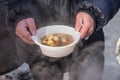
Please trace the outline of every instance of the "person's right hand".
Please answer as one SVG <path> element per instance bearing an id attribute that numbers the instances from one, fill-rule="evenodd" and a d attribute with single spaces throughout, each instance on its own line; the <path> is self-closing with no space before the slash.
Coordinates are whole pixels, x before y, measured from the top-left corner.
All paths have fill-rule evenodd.
<path id="1" fill-rule="evenodd" d="M 84 12 L 79 12 L 76 16 L 76 18 L 75 29 L 80 32 L 80 35 L 81 39 L 84 39 L 89 37 L 94 31 L 94 20 L 93 19 L 88 13 Z"/>
<path id="2" fill-rule="evenodd" d="M 32 40 L 31 36 L 36 34 L 36 28 L 35 23 L 33 18 L 26 18 L 28 19 L 24 19 L 19 22 L 18 23 L 16 27 L 16 35 L 20 37 L 23 41 L 30 44 L 34 44 L 33 40 Z"/>

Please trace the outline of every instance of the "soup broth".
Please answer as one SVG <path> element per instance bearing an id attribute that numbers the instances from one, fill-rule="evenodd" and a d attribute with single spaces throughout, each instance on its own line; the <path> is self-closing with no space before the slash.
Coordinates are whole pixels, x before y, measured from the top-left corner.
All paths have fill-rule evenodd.
<path id="1" fill-rule="evenodd" d="M 54 47 L 65 46 L 73 42 L 74 40 L 72 36 L 68 34 L 60 33 L 56 33 L 54 34 L 49 34 L 44 36 L 40 39 L 41 43 L 45 45 Z"/>

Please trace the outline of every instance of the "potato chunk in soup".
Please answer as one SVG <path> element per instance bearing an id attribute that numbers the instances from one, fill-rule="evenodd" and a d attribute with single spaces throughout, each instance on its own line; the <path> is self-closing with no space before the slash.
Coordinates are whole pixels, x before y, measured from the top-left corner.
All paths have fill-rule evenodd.
<path id="1" fill-rule="evenodd" d="M 55 47 L 64 46 L 69 44 L 73 42 L 74 40 L 72 36 L 68 34 L 60 33 L 57 33 L 53 34 L 49 34 L 44 36 L 40 39 L 42 44 L 49 46 Z"/>

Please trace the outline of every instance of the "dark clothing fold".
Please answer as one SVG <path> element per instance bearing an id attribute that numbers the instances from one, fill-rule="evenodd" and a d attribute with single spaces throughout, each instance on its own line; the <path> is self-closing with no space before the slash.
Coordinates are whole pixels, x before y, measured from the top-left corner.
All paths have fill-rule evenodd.
<path id="1" fill-rule="evenodd" d="M 19 61 L 21 60 L 19 59 L 16 51 L 15 36 L 15 32 L 14 34 L 13 30 L 7 23 L 8 8 L 7 5 L 1 5 L 0 8 L 0 75 L 10 71 L 16 68 L 22 64 L 23 63 Z"/>

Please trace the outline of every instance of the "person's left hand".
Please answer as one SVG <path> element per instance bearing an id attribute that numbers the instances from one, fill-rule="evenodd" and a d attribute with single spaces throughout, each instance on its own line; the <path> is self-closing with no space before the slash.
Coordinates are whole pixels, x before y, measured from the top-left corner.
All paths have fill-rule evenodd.
<path id="1" fill-rule="evenodd" d="M 92 17 L 88 14 L 84 12 L 79 12 L 76 16 L 76 18 L 75 29 L 80 32 L 80 35 L 81 39 L 88 37 L 94 32 L 94 21 Z"/>
<path id="2" fill-rule="evenodd" d="M 31 36 L 36 34 L 36 29 L 35 22 L 33 18 L 26 18 L 28 19 L 24 19 L 18 22 L 16 26 L 16 35 L 21 38 L 24 42 L 31 44 L 35 44 L 34 43 L 31 37 L 33 37 Z"/>

